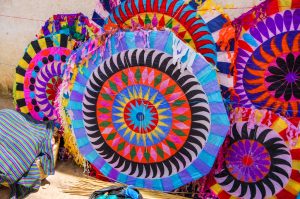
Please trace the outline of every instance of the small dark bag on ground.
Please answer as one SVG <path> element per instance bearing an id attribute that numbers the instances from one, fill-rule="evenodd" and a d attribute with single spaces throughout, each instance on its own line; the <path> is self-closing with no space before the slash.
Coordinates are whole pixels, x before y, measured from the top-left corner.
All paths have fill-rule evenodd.
<path id="1" fill-rule="evenodd" d="M 90 197 L 90 199 L 143 199 L 142 195 L 140 194 L 138 190 L 129 186 L 130 187 L 124 186 L 109 186 L 111 187 L 104 188 L 94 192 Z"/>

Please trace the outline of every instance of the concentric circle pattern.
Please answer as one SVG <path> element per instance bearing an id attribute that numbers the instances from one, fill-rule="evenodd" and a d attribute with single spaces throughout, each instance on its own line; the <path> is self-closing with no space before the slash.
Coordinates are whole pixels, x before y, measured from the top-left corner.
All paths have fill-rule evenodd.
<path id="1" fill-rule="evenodd" d="M 66 61 L 66 57 L 72 52 L 68 49 L 63 49 L 55 47 L 52 47 L 42 51 L 34 57 L 30 63 L 25 75 L 25 79 L 24 92 L 26 103 L 29 108 L 30 114 L 35 118 L 39 120 L 54 120 L 58 117 L 54 113 L 53 101 L 54 101 L 59 87 L 58 83 L 61 83 L 61 79 L 63 72 L 63 65 Z M 31 79 L 32 83 L 35 78 L 35 83 L 26 84 L 26 80 L 27 81 Z M 50 86 L 51 82 L 56 84 L 51 85 Z"/>
<path id="2" fill-rule="evenodd" d="M 124 107 L 124 112 L 123 119 L 125 120 L 126 124 L 130 129 L 136 133 L 146 134 L 154 130 L 158 123 L 158 114 L 156 108 L 152 103 L 147 100 L 141 98 L 139 99 L 135 99 L 127 103 L 125 109 Z"/>
<path id="3" fill-rule="evenodd" d="M 223 170 L 215 176 L 216 180 L 224 190 L 234 196 L 244 198 L 263 198 L 273 196 L 282 190 L 288 182 L 292 171 L 292 158 L 289 150 L 281 136 L 270 128 L 265 126 L 259 126 L 255 125 L 251 128 L 248 122 L 237 122 L 233 124 L 230 139 L 230 143 Z"/>
<path id="4" fill-rule="evenodd" d="M 229 126 L 229 122 L 220 92 L 215 70 L 211 66 L 202 56 L 179 39 L 170 31 L 149 31 L 142 30 L 133 32 L 117 32 L 109 38 L 105 46 L 99 43 L 98 39 L 89 42 L 84 46 L 79 48 L 73 57 L 76 66 L 81 66 L 76 74 L 69 97 L 70 101 L 66 107 L 80 152 L 90 162 L 102 173 L 109 178 L 126 184 L 158 190 L 170 191 L 190 182 L 200 178 L 209 173 L 224 139 Z M 81 52 L 91 52 L 87 58 L 83 57 L 85 53 Z M 176 45 L 179 47 L 174 49 L 171 45 Z"/>
<path id="5" fill-rule="evenodd" d="M 93 71 L 88 81 L 83 101 L 83 115 L 86 131 L 93 146 L 102 158 L 118 171 L 134 177 L 153 179 L 174 175 L 190 165 L 200 153 L 205 142 L 210 128 L 210 113 L 206 95 L 196 78 L 188 71 L 181 71 L 177 65 L 172 63 L 172 57 L 160 51 L 136 49 L 122 52 L 113 56 L 105 61 Z"/>
<path id="6" fill-rule="evenodd" d="M 272 110 L 285 116 L 299 116 L 300 96 L 300 55 L 299 51 L 300 47 L 300 28 L 299 24 L 300 12 L 299 8 L 294 10 L 289 10 L 270 16 L 265 20 L 257 23 L 256 27 L 252 28 L 243 35 L 243 39 L 239 40 L 239 50 L 237 58 L 237 82 L 235 86 L 236 92 L 239 96 L 238 104 L 242 106 L 249 107 L 263 108 Z"/>
<path id="7" fill-rule="evenodd" d="M 57 116 L 54 110 L 54 101 L 58 91 L 58 88 L 62 81 L 63 69 L 67 57 L 71 52 L 72 47 L 67 35 L 62 35 L 58 34 L 52 37 L 47 37 L 31 42 L 24 56 L 16 70 L 16 88 L 15 97 L 18 108 L 21 112 L 30 114 L 35 119 L 40 121 L 44 120 L 56 120 Z"/>
<path id="8" fill-rule="evenodd" d="M 170 127 L 171 126 L 167 125 L 172 123 L 172 112 L 169 104 L 164 98 L 161 93 L 154 89 L 143 85 L 138 85 L 134 86 L 130 86 L 125 89 L 127 95 L 118 95 L 115 100 L 112 111 L 115 113 L 112 118 L 114 122 L 115 120 L 114 126 L 119 129 L 121 134 L 125 139 L 130 140 L 135 140 L 133 144 L 141 146 L 150 145 L 158 142 L 165 138 L 164 132 L 170 132 Z M 137 98 L 131 100 L 130 98 Z M 182 110 L 188 110 L 188 108 Z M 136 96 L 133 94 L 136 93 Z"/>

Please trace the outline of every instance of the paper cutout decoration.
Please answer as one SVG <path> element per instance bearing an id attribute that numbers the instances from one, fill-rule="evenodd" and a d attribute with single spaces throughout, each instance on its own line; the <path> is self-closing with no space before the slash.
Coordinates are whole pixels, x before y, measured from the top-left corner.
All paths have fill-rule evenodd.
<path id="1" fill-rule="evenodd" d="M 217 66 L 217 74 L 223 98 L 229 100 L 230 96 L 229 89 L 233 89 L 233 63 L 234 59 L 235 35 L 235 29 L 231 26 L 231 22 L 229 18 L 222 9 L 218 9 L 219 7 L 214 1 L 210 0 L 211 1 L 200 2 L 192 0 L 189 4 L 196 10 L 198 15 L 200 15 L 205 22 L 211 33 L 215 43 L 216 43 L 217 59 L 216 68 Z"/>
<path id="2" fill-rule="evenodd" d="M 198 1 L 192 0 L 188 3 L 196 10 L 197 10 L 197 14 L 203 19 L 211 33 L 214 40 L 216 44 L 217 58 L 217 63 L 216 65 L 220 73 L 232 75 L 231 66 L 231 59 L 234 53 L 234 38 L 229 39 L 230 36 L 227 28 L 226 30 L 226 35 L 223 36 L 221 30 L 226 28 L 230 26 L 230 18 L 226 14 L 221 8 L 221 7 L 211 0 L 207 1 L 201 1 L 201 3 Z M 228 39 L 228 44 L 224 45 L 223 39 Z M 225 37 L 227 38 L 222 38 L 221 36 Z"/>
<path id="3" fill-rule="evenodd" d="M 72 121 L 72 127 L 76 136 L 78 146 L 83 156 L 105 175 L 111 178 L 127 184 L 159 190 L 171 190 L 201 177 L 208 173 L 212 166 L 219 148 L 223 142 L 229 124 L 217 81 L 215 72 L 203 58 L 171 33 L 167 31 L 118 32 L 109 39 L 105 48 L 99 47 L 84 59 L 85 65 L 79 70 L 83 72 L 77 74 L 67 109 Z M 94 46 L 94 43 L 88 43 L 78 51 L 80 58 L 82 50 Z M 82 65 L 79 60 L 78 65 Z"/>

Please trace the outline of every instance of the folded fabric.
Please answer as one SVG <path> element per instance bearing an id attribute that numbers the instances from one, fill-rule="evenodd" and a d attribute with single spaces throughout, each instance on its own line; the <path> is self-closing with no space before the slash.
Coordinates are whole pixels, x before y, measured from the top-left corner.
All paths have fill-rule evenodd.
<path id="1" fill-rule="evenodd" d="M 5 109 L 0 111 L 0 183 L 7 182 L 11 189 L 11 193 L 10 198 L 21 198 L 28 194 L 31 191 L 38 190 L 40 185 L 40 173 L 35 160 L 39 159 L 42 167 L 46 175 L 54 174 L 54 159 L 51 144 L 51 140 L 53 132 L 53 127 L 52 123 L 36 122 L 28 116 L 12 110 Z"/>

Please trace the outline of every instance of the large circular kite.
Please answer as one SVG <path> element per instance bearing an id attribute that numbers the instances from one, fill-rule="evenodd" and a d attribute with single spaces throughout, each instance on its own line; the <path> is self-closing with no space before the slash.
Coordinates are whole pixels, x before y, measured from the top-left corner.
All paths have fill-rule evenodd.
<path id="1" fill-rule="evenodd" d="M 157 31 L 146 32 L 150 41 L 145 41 L 145 45 L 150 42 L 150 48 L 140 48 L 141 42 L 139 38 L 135 38 L 136 33 L 128 32 L 120 32 L 110 38 L 109 43 L 114 43 L 118 37 L 119 42 L 116 49 L 115 45 L 101 53 L 100 48 L 91 55 L 87 67 L 82 67 L 82 73 L 78 73 L 70 97 L 70 102 L 67 108 L 72 120 L 72 124 L 79 148 L 82 154 L 105 175 L 113 179 L 140 187 L 145 187 L 160 190 L 171 190 L 199 178 L 208 173 L 213 164 L 217 152 L 224 139 L 228 125 L 228 121 L 217 82 L 215 73 L 208 63 L 199 55 L 177 38 L 171 32 Z M 186 54 L 179 59 L 174 56 L 172 46 L 167 41 L 180 42 Z M 186 57 L 191 57 L 187 61 Z"/>
<path id="2" fill-rule="evenodd" d="M 162 1 L 156 0 L 147 2 L 142 0 L 130 0 L 128 1 L 124 1 L 113 10 L 106 20 L 106 22 L 111 22 L 119 25 L 123 28 L 133 28 L 140 27 L 148 29 L 157 28 L 159 29 L 168 28 L 177 35 L 176 36 L 189 45 L 204 56 L 206 60 L 214 65 L 216 64 L 216 49 L 214 41 L 209 30 L 201 16 L 197 16 L 196 10 L 182 0 L 168 0 Z"/>
<path id="3" fill-rule="evenodd" d="M 248 107 L 265 108 L 276 112 L 286 116 L 300 116 L 299 108 L 300 102 L 300 55 L 299 51 L 300 45 L 300 9 L 288 10 L 273 15 L 267 18 L 263 21 L 258 22 L 256 26 L 244 33 L 241 40 L 239 40 L 239 47 L 236 66 L 237 74 L 237 78 L 235 88 L 236 93 L 239 95 L 238 104 L 242 106 Z"/>
<path id="4" fill-rule="evenodd" d="M 61 79 L 63 72 L 63 67 L 66 61 L 67 56 L 70 54 L 73 48 L 74 41 L 70 40 L 68 36 L 64 34 L 57 34 L 51 36 L 42 38 L 31 42 L 29 46 L 28 46 L 24 55 L 16 69 L 15 98 L 17 108 L 22 112 L 30 115 L 37 120 L 55 120 L 57 117 L 54 110 L 54 102 L 59 86 L 62 81 Z"/>
<path id="5" fill-rule="evenodd" d="M 225 156 L 225 161 L 222 170 L 215 175 L 215 184 L 212 185 L 212 190 L 217 194 L 219 198 L 230 198 L 231 195 L 236 197 L 245 198 L 268 198 L 272 196 L 279 198 L 295 198 L 300 189 L 299 185 L 300 179 L 300 175 L 298 171 L 298 167 L 295 163 L 300 157 L 295 154 L 299 152 L 299 147 L 288 146 L 287 134 L 293 125 L 271 112 L 262 111 L 258 111 L 251 112 L 251 109 L 237 109 L 235 113 L 240 116 L 236 117 L 232 125 L 228 150 Z M 292 184 L 296 186 L 292 188 Z"/>
<path id="6" fill-rule="evenodd" d="M 103 158 L 119 171 L 135 177 L 150 178 L 165 177 L 181 171 L 197 157 L 207 139 L 211 118 L 207 98 L 196 78 L 188 71 L 180 75 L 180 67 L 172 63 L 172 57 L 160 51 L 136 49 L 127 51 L 114 55 L 99 66 L 92 74 L 88 81 L 83 100 L 83 117 L 89 138 L 93 140 L 92 145 Z M 101 132 L 101 137 L 94 139 Z M 114 59 L 118 62 L 113 63 Z M 198 103 L 195 98 L 199 99 Z"/>

